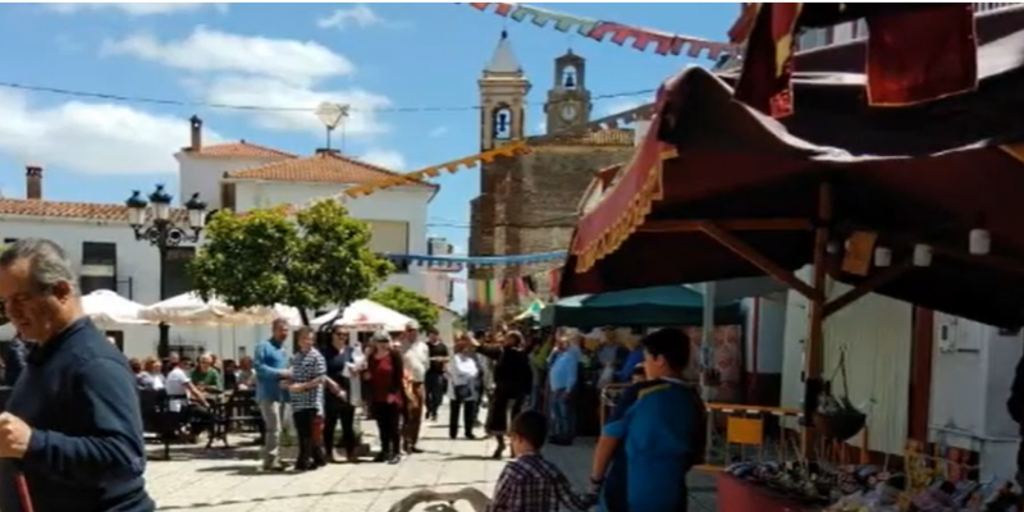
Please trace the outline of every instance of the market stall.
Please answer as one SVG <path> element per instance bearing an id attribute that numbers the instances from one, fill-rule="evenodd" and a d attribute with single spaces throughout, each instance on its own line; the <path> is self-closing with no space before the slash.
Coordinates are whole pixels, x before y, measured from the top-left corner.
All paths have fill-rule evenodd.
<path id="1" fill-rule="evenodd" d="M 1021 155 L 1024 120 L 1004 114 L 1020 107 L 1021 97 L 1010 92 L 1021 86 L 1019 49 L 1024 47 L 1024 31 L 980 48 L 980 92 L 957 96 L 896 116 L 850 102 L 862 96 L 864 81 L 848 75 L 796 79 L 798 97 L 809 96 L 806 105 L 798 104 L 792 123 L 802 116 L 825 116 L 815 126 L 827 123 L 845 129 L 851 119 L 867 128 L 869 116 L 878 129 L 861 133 L 800 133 L 836 142 L 857 141 L 861 154 L 800 139 L 776 121 L 732 99 L 728 83 L 706 70 L 692 68 L 669 81 L 659 92 L 653 126 L 638 151 L 597 205 L 579 221 L 571 246 L 561 294 L 596 293 L 670 283 L 702 282 L 758 275 L 769 275 L 809 298 L 808 388 L 805 404 L 813 412 L 821 382 L 822 320 L 859 298 L 872 292 L 991 324 L 1012 327 L 1024 324 L 1024 237 L 1015 226 L 1024 211 L 1018 198 L 1024 191 Z M 826 276 L 856 286 L 851 292 L 825 303 Z M 792 271 L 813 263 L 815 271 L 810 284 L 797 279 Z"/>

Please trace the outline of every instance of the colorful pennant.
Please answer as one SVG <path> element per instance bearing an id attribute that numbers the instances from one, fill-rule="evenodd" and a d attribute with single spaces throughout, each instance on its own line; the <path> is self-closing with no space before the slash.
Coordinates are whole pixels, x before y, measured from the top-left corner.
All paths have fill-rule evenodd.
<path id="1" fill-rule="evenodd" d="M 465 267 L 472 268 L 491 268 L 499 266 L 520 266 L 562 260 L 567 256 L 567 251 L 555 251 L 551 252 L 519 255 L 487 256 L 448 256 L 405 254 L 383 254 L 382 256 L 397 262 L 426 266 L 432 269 L 442 270 L 461 269 Z"/>
<path id="2" fill-rule="evenodd" d="M 513 157 L 529 153 L 531 149 L 521 141 L 517 141 L 504 146 L 487 151 L 468 157 L 425 168 L 414 172 L 396 175 L 380 182 L 349 188 L 342 193 L 346 196 L 352 198 L 356 198 L 370 194 L 376 191 L 406 184 L 420 182 L 427 178 L 436 177 L 443 170 L 453 174 L 462 168 L 475 168 L 478 164 L 491 162 L 498 157 Z"/>
<path id="3" fill-rule="evenodd" d="M 603 42 L 608 35 L 612 43 L 622 46 L 628 41 L 633 40 L 632 48 L 646 52 L 653 44 L 654 52 L 660 55 L 680 55 L 684 53 L 691 58 L 705 57 L 716 62 L 724 54 L 735 51 L 736 47 L 730 43 L 708 41 L 704 39 L 645 29 L 617 23 L 583 18 L 522 4 L 498 3 L 469 3 L 470 6 L 483 12 L 492 6 L 495 14 L 521 22 L 528 20 L 538 27 L 545 27 L 553 21 L 555 30 L 566 33 L 575 28 L 578 34 Z"/>

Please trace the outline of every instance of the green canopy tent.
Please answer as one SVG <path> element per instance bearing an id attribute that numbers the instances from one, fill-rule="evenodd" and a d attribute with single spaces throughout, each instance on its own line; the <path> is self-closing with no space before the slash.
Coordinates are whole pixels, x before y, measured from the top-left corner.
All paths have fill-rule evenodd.
<path id="1" fill-rule="evenodd" d="M 545 307 L 540 313 L 540 321 L 543 326 L 591 327 L 608 325 L 623 326 L 669 326 L 702 325 L 704 295 L 688 287 L 679 285 L 625 290 L 598 294 L 567 297 Z M 716 306 L 715 323 L 719 325 L 742 324 L 742 313 L 738 301 Z"/>

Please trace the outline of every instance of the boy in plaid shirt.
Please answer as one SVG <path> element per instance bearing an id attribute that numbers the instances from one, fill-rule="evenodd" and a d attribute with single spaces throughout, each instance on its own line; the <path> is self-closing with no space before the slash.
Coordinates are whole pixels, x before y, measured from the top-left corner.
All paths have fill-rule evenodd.
<path id="1" fill-rule="evenodd" d="M 561 510 L 587 511 L 597 503 L 596 495 L 585 495 L 574 492 L 566 476 L 552 463 L 543 458 L 540 452 L 547 437 L 547 419 L 539 412 L 531 410 L 520 413 L 513 421 L 509 432 L 512 451 L 518 457 L 505 467 L 499 478 L 493 499 L 488 508 L 489 512 L 557 512 Z"/>

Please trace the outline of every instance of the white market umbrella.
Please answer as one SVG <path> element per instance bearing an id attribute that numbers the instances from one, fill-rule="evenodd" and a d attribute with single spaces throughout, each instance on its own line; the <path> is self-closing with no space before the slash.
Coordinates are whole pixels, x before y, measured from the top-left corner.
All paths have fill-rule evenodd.
<path id="1" fill-rule="evenodd" d="M 182 325 L 199 326 L 203 325 L 214 326 L 250 325 L 271 322 L 275 317 L 274 308 L 250 308 L 241 311 L 237 311 L 218 298 L 213 297 L 208 301 L 203 301 L 201 297 L 194 292 L 188 292 L 162 301 L 144 308 L 139 312 L 140 318 L 154 322 L 161 322 L 173 325 Z"/>
<path id="2" fill-rule="evenodd" d="M 318 326 L 334 320 L 333 324 L 334 326 L 352 330 L 365 331 L 383 330 L 388 331 L 401 331 L 411 324 L 415 329 L 419 327 L 418 322 L 411 318 L 373 301 L 366 299 L 353 302 L 346 308 L 340 318 L 334 321 L 337 314 L 337 309 L 327 313 L 311 321 L 311 325 Z"/>
<path id="3" fill-rule="evenodd" d="M 94 321 L 101 324 L 146 324 L 152 323 L 139 317 L 139 313 L 145 306 L 125 298 L 110 290 L 96 290 L 82 297 L 82 304 L 85 314 Z"/>

